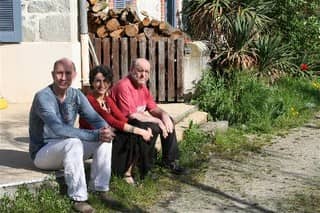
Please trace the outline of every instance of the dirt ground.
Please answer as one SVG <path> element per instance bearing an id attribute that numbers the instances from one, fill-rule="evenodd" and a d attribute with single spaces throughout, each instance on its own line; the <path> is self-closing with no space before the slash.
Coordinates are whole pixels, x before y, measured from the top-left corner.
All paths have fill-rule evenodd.
<path id="1" fill-rule="evenodd" d="M 275 137 L 270 145 L 264 147 L 260 153 L 252 155 L 240 162 L 223 159 L 212 156 L 204 177 L 201 182 L 194 183 L 186 182 L 184 183 L 180 192 L 168 195 L 168 199 L 160 202 L 149 210 L 152 212 L 242 212 L 320 212 L 319 205 L 316 209 L 312 209 L 312 204 L 308 205 L 308 200 L 312 200 L 313 197 L 320 198 L 320 113 L 315 118 L 300 128 L 291 129 L 287 135 Z"/>

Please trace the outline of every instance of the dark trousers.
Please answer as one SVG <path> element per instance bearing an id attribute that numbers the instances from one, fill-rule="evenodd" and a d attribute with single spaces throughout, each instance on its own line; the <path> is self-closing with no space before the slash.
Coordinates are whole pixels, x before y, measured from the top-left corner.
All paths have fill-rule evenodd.
<path id="1" fill-rule="evenodd" d="M 138 120 L 134 119 L 128 121 L 129 124 L 145 129 L 149 128 L 151 129 L 153 134 L 153 138 L 150 140 L 151 144 L 155 144 L 158 135 L 160 134 L 161 138 L 162 154 L 162 162 L 165 164 L 169 164 L 173 162 L 179 158 L 179 153 L 177 141 L 176 134 L 175 130 L 171 133 L 165 138 L 162 136 L 162 132 L 158 125 L 154 123 L 148 122 L 142 122 Z"/>
<path id="2" fill-rule="evenodd" d="M 140 173 L 142 177 L 147 174 L 152 167 L 154 163 L 154 156 L 155 150 L 154 145 L 155 145 L 153 141 L 147 141 L 149 142 L 144 141 L 142 137 L 134 134 L 118 131 L 117 131 L 115 137 L 113 141 L 112 154 L 112 172 L 116 175 L 123 176 L 128 169 L 131 164 L 137 162 Z"/>

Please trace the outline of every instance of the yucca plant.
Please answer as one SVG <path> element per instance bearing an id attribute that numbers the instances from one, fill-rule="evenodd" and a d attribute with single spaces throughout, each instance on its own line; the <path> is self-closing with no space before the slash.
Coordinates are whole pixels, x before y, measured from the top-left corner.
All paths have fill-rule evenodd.
<path id="1" fill-rule="evenodd" d="M 224 70 L 226 68 L 251 68 L 256 62 L 256 56 L 254 48 L 251 44 L 256 37 L 262 32 L 265 31 L 267 24 L 270 20 L 264 13 L 268 10 L 269 2 L 258 1 L 254 1 L 256 4 L 245 2 L 247 1 L 218 0 L 198 0 L 194 1 L 184 1 L 184 7 L 183 14 L 189 18 L 189 22 L 187 24 L 187 28 L 194 39 L 207 39 L 211 54 L 211 66 L 218 71 Z"/>
<path id="2" fill-rule="evenodd" d="M 249 19 L 244 15 L 238 15 L 233 18 L 227 18 L 226 23 L 227 32 L 224 36 L 225 40 L 225 45 L 221 47 L 216 47 L 218 54 L 212 60 L 216 60 L 219 67 L 234 67 L 242 69 L 243 68 L 251 68 L 256 61 L 256 57 L 255 50 L 251 45 L 255 37 L 258 33 L 255 24 L 255 19 Z"/>
<path id="3" fill-rule="evenodd" d="M 185 18 L 184 23 L 185 21 L 185 30 L 190 33 L 193 39 L 203 40 L 207 40 L 213 36 L 218 37 L 222 34 L 220 22 L 224 19 L 226 14 L 229 14 L 232 9 L 231 0 L 186 0 L 183 3 L 183 15 Z"/>
<path id="4" fill-rule="evenodd" d="M 294 59 L 293 53 L 288 45 L 282 43 L 282 40 L 280 36 L 272 36 L 266 35 L 260 37 L 254 41 L 254 47 L 256 51 L 258 58 L 256 66 L 256 74 L 261 77 L 267 77 L 273 82 L 277 79 L 284 75 L 284 74 L 297 73 L 298 67 L 293 63 Z"/>

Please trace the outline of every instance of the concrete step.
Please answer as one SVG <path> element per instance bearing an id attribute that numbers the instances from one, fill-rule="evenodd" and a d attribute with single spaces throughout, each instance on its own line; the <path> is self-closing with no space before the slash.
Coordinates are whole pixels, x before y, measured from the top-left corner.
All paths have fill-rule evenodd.
<path id="1" fill-rule="evenodd" d="M 197 124 L 199 125 L 207 122 L 208 120 L 208 114 L 205 112 L 198 111 L 198 108 L 195 106 L 191 107 L 187 110 L 183 110 L 181 108 L 181 106 L 177 106 L 176 110 L 177 110 L 181 109 L 183 111 L 179 114 L 175 115 L 174 114 L 170 114 L 173 118 L 174 119 L 176 124 L 175 127 L 176 132 L 177 140 L 180 141 L 183 139 L 183 134 L 185 130 L 189 127 L 190 122 L 193 122 L 193 124 Z M 159 152 L 161 149 L 161 143 L 160 138 L 159 136 L 156 142 L 156 148 Z"/>

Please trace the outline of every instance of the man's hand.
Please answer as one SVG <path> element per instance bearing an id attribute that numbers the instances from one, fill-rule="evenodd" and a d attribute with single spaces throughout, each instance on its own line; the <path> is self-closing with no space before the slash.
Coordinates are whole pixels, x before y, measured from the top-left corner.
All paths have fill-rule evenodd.
<path id="1" fill-rule="evenodd" d="M 158 124 L 160 129 L 161 129 L 163 137 L 166 138 L 168 136 L 168 132 L 167 129 L 161 120 L 160 121 Z"/>
<path id="2" fill-rule="evenodd" d="M 168 133 L 172 133 L 174 128 L 174 125 L 172 121 L 167 113 L 163 113 L 162 116 L 162 121 Z"/>
<path id="3" fill-rule="evenodd" d="M 100 132 L 100 141 L 103 142 L 111 142 L 115 136 L 115 134 L 112 128 L 110 127 L 104 127 L 99 130 Z"/>

